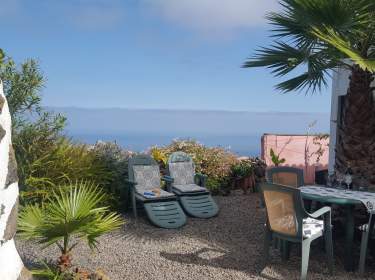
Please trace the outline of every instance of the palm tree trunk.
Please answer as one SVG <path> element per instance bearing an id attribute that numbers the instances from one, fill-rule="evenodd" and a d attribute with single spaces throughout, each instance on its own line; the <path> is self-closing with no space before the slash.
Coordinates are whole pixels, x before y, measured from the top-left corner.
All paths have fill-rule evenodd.
<path id="1" fill-rule="evenodd" d="M 348 91 L 343 103 L 341 119 L 338 124 L 338 131 L 336 149 L 336 169 L 343 173 L 349 165 L 353 172 L 353 179 L 354 185 L 363 176 L 369 185 L 375 185 L 375 112 L 374 99 L 372 94 L 373 90 L 371 85 L 375 75 L 367 71 L 362 70 L 358 66 L 354 65 L 351 72 L 350 81 Z"/>
<path id="2" fill-rule="evenodd" d="M 0 80 L 0 279 L 13 280 L 25 280 L 32 279 L 32 277 L 26 268 L 25 268 L 16 248 L 15 243 L 13 238 L 16 232 L 18 203 L 18 186 L 17 167 L 13 150 L 11 143 L 11 119 L 5 97 L 3 93 L 3 86 Z"/>

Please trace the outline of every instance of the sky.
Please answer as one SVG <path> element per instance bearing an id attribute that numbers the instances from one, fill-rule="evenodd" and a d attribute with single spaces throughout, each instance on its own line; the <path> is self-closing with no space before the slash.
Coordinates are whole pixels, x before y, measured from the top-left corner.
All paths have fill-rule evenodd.
<path id="1" fill-rule="evenodd" d="M 330 112 L 330 87 L 314 95 L 307 95 L 303 92 L 282 94 L 273 87 L 282 80 L 273 77 L 267 69 L 244 69 L 240 66 L 257 48 L 271 44 L 269 28 L 263 15 L 280 9 L 275 0 L 79 0 L 0 0 L 1 48 L 19 63 L 30 57 L 37 59 L 47 80 L 43 93 L 43 102 L 45 106 L 61 107 L 110 108 L 114 107 L 127 108 L 191 109 L 202 110 L 316 112 Z"/>

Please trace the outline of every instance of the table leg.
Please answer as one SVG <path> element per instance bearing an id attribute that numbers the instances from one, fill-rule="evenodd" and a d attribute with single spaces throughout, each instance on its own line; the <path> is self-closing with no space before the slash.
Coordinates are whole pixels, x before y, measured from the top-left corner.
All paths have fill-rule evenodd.
<path id="1" fill-rule="evenodd" d="M 345 235 L 345 259 L 344 263 L 346 271 L 353 271 L 354 269 L 353 247 L 354 235 L 354 207 L 353 205 L 349 205 L 345 207 L 346 216 Z"/>

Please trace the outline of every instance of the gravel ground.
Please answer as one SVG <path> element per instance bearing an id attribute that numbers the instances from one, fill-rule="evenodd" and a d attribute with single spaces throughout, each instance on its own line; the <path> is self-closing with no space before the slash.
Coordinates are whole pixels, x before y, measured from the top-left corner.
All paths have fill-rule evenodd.
<path id="1" fill-rule="evenodd" d="M 300 254 L 297 246 L 292 250 L 290 260 L 282 262 L 277 250 L 271 250 L 271 260 L 266 268 L 262 268 L 263 225 L 265 214 L 263 209 L 259 207 L 259 198 L 257 194 L 243 195 L 239 192 L 226 197 L 215 197 L 221 209 L 219 216 L 208 220 L 202 220 L 190 218 L 183 228 L 176 230 L 159 229 L 149 224 L 146 218 L 139 218 L 137 222 L 129 216 L 125 217 L 127 222 L 122 229 L 100 238 L 100 243 L 98 252 L 91 252 L 83 243 L 74 249 L 74 263 L 84 267 L 104 270 L 112 280 L 141 279 L 226 279 L 266 279 L 270 280 L 283 279 L 298 279 L 300 266 Z M 316 241 L 310 256 L 309 279 L 375 279 L 375 272 L 371 267 L 374 263 L 368 262 L 368 277 L 374 275 L 374 278 L 360 278 L 357 273 L 348 273 L 344 271 L 340 254 L 340 243 L 334 245 L 337 255 L 336 260 L 335 277 L 329 276 L 323 252 L 323 246 Z M 36 245 L 30 242 L 18 241 L 18 250 L 28 266 L 33 264 L 31 260 L 56 258 L 58 251 L 53 247 L 42 250 Z"/>

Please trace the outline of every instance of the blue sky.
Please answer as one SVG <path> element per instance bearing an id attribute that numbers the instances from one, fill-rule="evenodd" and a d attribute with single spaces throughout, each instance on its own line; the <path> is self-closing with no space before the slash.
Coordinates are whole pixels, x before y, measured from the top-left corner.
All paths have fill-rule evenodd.
<path id="1" fill-rule="evenodd" d="M 50 106 L 149 108 L 266 111 L 295 111 L 328 112 L 330 108 L 330 88 L 313 96 L 300 93 L 281 94 L 273 88 L 278 81 L 265 69 L 241 69 L 241 64 L 259 47 L 270 43 L 268 27 L 263 17 L 265 13 L 279 8 L 274 0 L 259 1 L 255 0 L 69 0 L 62 1 L 56 0 L 0 0 L 0 23 L 2 27 L 2 48 L 18 62 L 28 58 L 37 58 L 48 81 L 44 90 L 44 104 Z"/>

